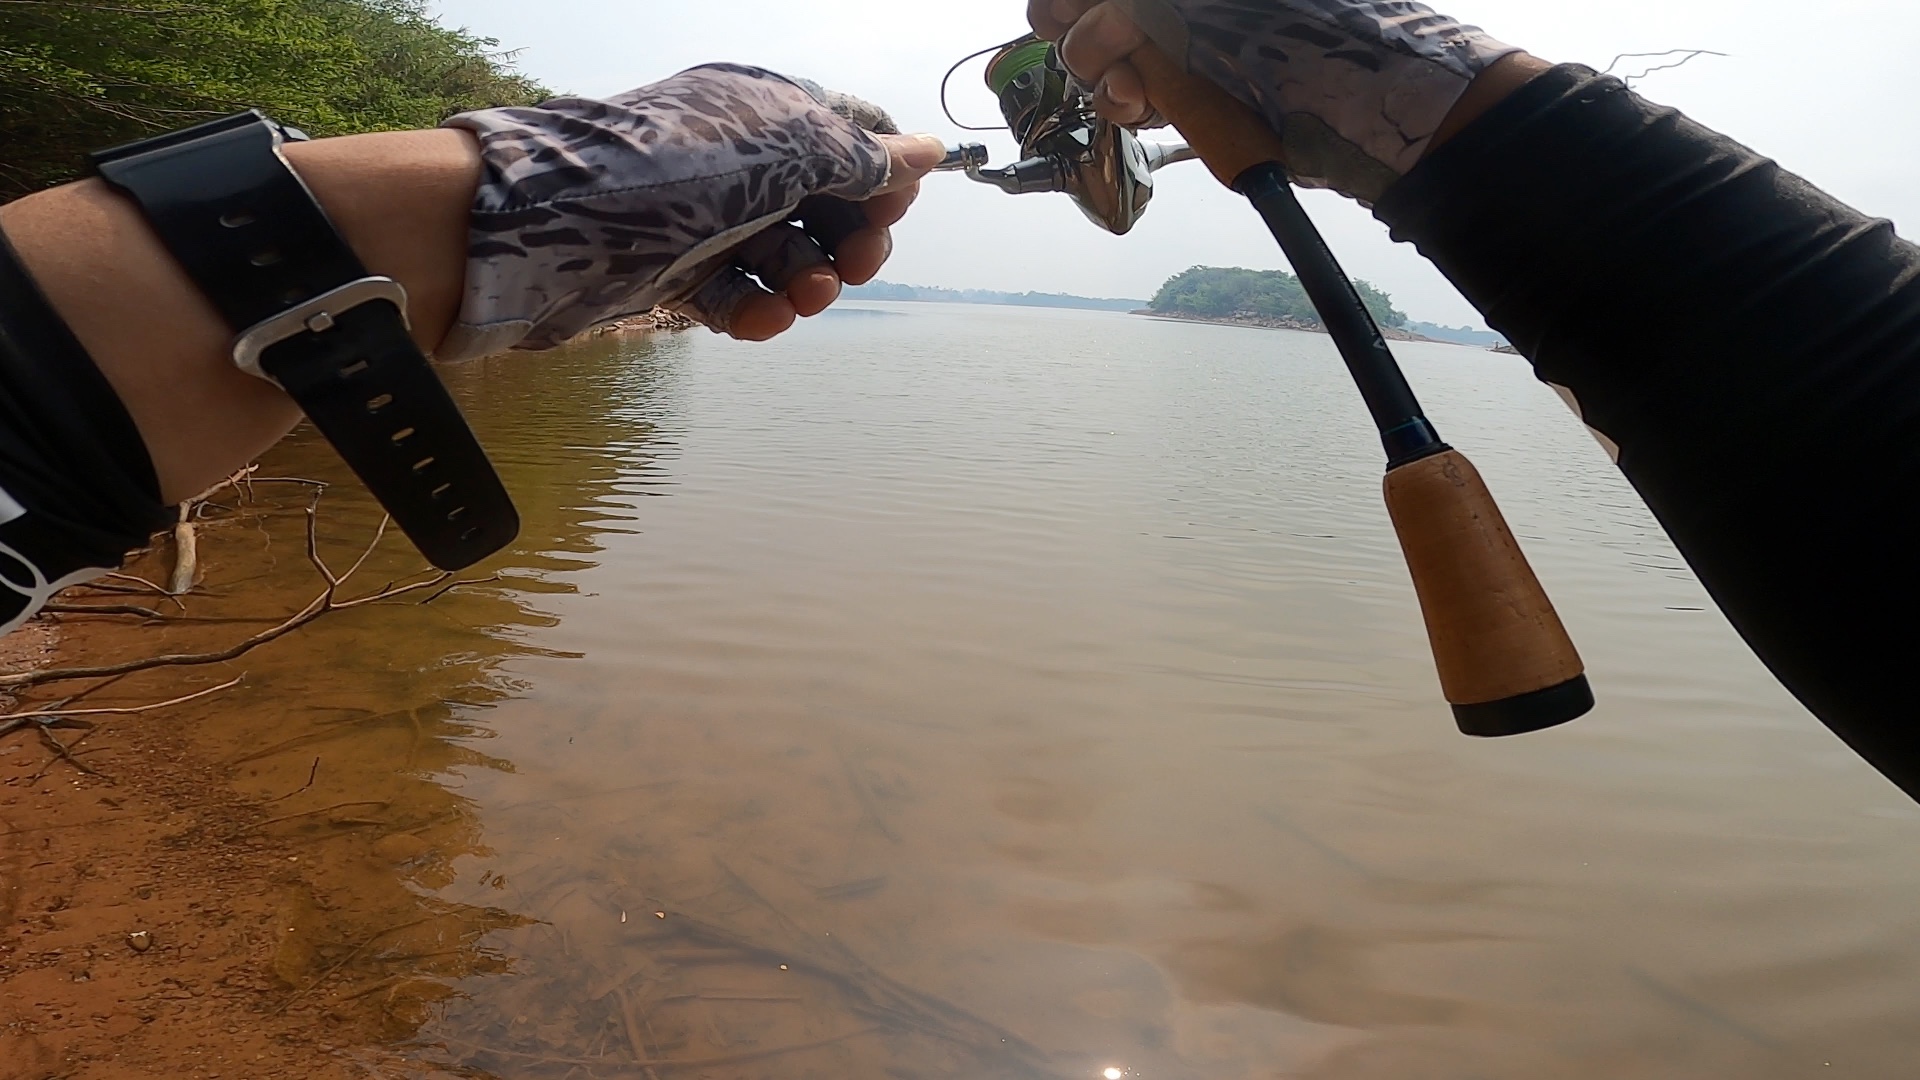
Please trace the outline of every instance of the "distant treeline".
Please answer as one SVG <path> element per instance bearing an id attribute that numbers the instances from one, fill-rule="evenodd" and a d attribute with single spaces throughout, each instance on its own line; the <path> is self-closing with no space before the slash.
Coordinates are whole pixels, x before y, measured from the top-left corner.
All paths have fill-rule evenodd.
<path id="1" fill-rule="evenodd" d="M 1485 348 L 1492 348 L 1506 344 L 1506 339 L 1499 333 L 1474 329 L 1469 326 L 1449 327 L 1427 322 L 1411 322 L 1403 328 L 1412 333 L 1435 340 Z"/>
<path id="2" fill-rule="evenodd" d="M 1169 279 L 1150 303 L 1150 310 L 1159 313 L 1226 319 L 1249 316 L 1318 327 L 1320 320 L 1297 278 L 1290 273 L 1232 268 L 1194 267 Z M 1394 307 L 1388 295 L 1360 280 L 1355 284 L 1379 323 L 1390 328 L 1403 328 L 1409 317 Z"/>
<path id="3" fill-rule="evenodd" d="M 433 126 L 461 110 L 541 101 L 549 92 L 514 71 L 495 41 L 438 25 L 421 0 L 5 0 L 0 3 L 0 198 L 15 197 L 76 175 L 85 152 L 253 107 L 317 136 Z"/>
<path id="4" fill-rule="evenodd" d="M 1147 304 L 1140 300 L 1089 298 L 1063 294 L 1029 292 L 1015 293 L 980 290 L 962 290 L 897 284 L 883 281 L 877 281 L 861 286 L 847 287 L 845 296 L 857 299 L 999 305 L 1117 311 L 1132 311 L 1144 308 Z"/>

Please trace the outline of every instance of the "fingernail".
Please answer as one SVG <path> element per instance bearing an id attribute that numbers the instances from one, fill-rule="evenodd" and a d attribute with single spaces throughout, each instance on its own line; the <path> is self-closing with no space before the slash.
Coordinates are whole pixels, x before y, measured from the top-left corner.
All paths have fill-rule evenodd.
<path id="1" fill-rule="evenodd" d="M 946 147 L 944 141 L 930 134 L 899 136 L 900 158 L 908 167 L 921 172 L 930 171 L 946 157 Z"/>

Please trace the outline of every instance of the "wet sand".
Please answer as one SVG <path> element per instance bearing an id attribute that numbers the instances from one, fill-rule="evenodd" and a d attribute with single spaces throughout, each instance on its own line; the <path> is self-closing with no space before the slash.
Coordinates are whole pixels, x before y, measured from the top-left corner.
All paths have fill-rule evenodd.
<path id="1" fill-rule="evenodd" d="M 15 1080 L 169 1077 L 345 1078 L 365 1075 L 331 1050 L 377 1044 L 380 1030 L 354 1017 L 284 1009 L 290 984 L 275 973 L 288 938 L 284 898 L 307 891 L 299 851 L 259 827 L 275 808 L 233 792 L 230 766 L 211 759 L 179 733 L 179 715 L 101 717 L 91 732 L 59 731 L 81 766 L 62 760 L 30 731 L 0 740 L 0 1077 Z M 3 670 L 117 660 L 149 650 L 155 635 L 122 619 L 54 615 L 10 637 Z M 27 695 L 28 701 L 58 700 L 50 688 Z M 97 701 L 137 703 L 131 692 Z M 217 544 L 207 554 L 218 560 L 226 554 Z"/>

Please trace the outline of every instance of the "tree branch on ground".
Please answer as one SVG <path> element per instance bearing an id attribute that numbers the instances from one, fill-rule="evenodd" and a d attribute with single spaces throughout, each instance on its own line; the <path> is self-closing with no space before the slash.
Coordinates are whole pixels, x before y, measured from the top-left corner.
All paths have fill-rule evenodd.
<path id="1" fill-rule="evenodd" d="M 403 579 L 358 597 L 342 598 L 341 591 L 366 564 L 386 534 L 391 518 L 384 518 L 370 541 L 345 573 L 336 573 L 320 553 L 318 536 L 318 492 L 306 511 L 306 543 L 308 558 L 327 586 L 300 610 L 267 629 L 223 649 L 207 652 L 162 655 L 105 665 L 37 670 L 0 675 L 0 690 L 9 692 L 59 682 L 122 677 L 132 673 L 168 667 L 212 665 L 232 661 L 330 614 L 392 600 L 435 589 L 428 602 L 455 588 L 498 580 L 498 576 L 460 580 L 450 573 L 422 569 L 423 579 L 410 581 Z M 68 720 L 57 708 L 0 714 L 0 737 L 23 726 L 13 721 Z M 130 710 L 137 712 L 179 703 L 189 698 Z M 162 595 L 169 595 L 153 583 L 132 578 Z"/>

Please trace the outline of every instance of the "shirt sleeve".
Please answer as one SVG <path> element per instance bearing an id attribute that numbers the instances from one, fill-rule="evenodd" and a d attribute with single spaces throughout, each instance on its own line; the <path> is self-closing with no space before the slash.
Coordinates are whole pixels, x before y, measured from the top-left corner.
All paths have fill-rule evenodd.
<path id="1" fill-rule="evenodd" d="M 1747 643 L 1809 709 L 1895 783 L 1920 799 L 1920 708 L 1915 705 L 1920 582 L 1920 249 L 1896 236 L 1892 224 L 1859 213 L 1753 151 L 1582 67 L 1564 66 L 1540 76 L 1438 150 L 1388 193 L 1375 210 L 1400 240 L 1414 242 L 1531 362 L 1540 378 L 1571 393 L 1586 422 L 1619 447 L 1619 463 Z"/>
<path id="2" fill-rule="evenodd" d="M 55 592 L 121 565 L 126 553 L 142 544 L 170 518 L 161 502 L 157 477 L 141 436 L 114 390 L 24 270 L 4 236 L 0 234 L 0 634 L 11 631 L 39 610 Z"/>

